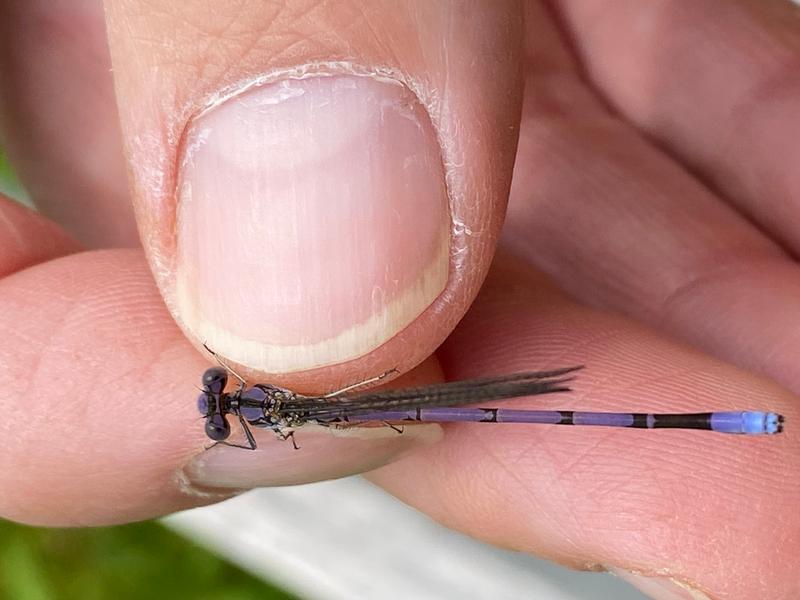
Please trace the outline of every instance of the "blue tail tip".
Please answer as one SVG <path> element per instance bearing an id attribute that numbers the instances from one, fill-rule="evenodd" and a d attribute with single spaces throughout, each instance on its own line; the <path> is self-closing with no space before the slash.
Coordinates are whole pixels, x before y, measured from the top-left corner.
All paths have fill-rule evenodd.
<path id="1" fill-rule="evenodd" d="M 771 412 L 751 412 L 745 414 L 744 423 L 744 433 L 751 434 L 776 434 L 783 431 L 784 416 Z"/>
<path id="2" fill-rule="evenodd" d="M 785 419 L 783 415 L 778 414 L 774 413 L 770 413 L 770 419 L 772 430 L 767 433 L 780 433 L 783 431 Z"/>

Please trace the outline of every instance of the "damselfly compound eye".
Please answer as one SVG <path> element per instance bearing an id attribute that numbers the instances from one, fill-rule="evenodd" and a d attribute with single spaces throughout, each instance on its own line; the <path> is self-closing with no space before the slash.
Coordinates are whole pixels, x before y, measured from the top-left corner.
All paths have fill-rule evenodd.
<path id="1" fill-rule="evenodd" d="M 205 426 L 205 432 L 209 438 L 215 441 L 222 441 L 228 438 L 231 432 L 230 426 L 226 419 L 221 414 L 214 414 L 207 418 Z"/>
<path id="2" fill-rule="evenodd" d="M 227 383 L 227 373 L 222 367 L 212 367 L 205 371 L 202 378 L 202 385 L 207 391 L 214 394 L 218 394 L 222 393 Z"/>
<path id="3" fill-rule="evenodd" d="M 207 393 L 201 393 L 197 399 L 197 406 L 198 410 L 201 415 L 207 415 L 208 413 L 209 402 L 208 401 Z"/>

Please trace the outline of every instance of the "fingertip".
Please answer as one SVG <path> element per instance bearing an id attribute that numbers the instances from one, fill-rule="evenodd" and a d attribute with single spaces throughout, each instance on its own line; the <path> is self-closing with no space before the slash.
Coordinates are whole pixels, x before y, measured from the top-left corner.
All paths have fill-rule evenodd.
<path id="1" fill-rule="evenodd" d="M 295 436 L 296 450 L 292 443 L 276 440 L 273 433 L 266 431 L 255 431 L 254 435 L 259 445 L 256 451 L 224 446 L 218 446 L 196 456 L 183 470 L 187 484 L 186 493 L 190 495 L 203 494 L 208 490 L 233 489 L 249 489 L 254 487 L 294 485 L 338 478 L 369 471 L 400 459 L 421 447 L 433 444 L 441 440 L 442 428 L 435 424 L 405 426 L 401 433 L 389 427 L 361 427 L 335 431 L 305 425 Z"/>
<path id="2" fill-rule="evenodd" d="M 0 256 L 0 278 L 41 262 L 80 250 L 80 245 L 57 225 L 39 214 L 0 194 Z"/>
<path id="3" fill-rule="evenodd" d="M 326 435 L 297 434 L 304 447 L 298 452 L 266 431 L 258 431 L 259 452 L 227 455 L 224 463 L 209 462 L 216 454 L 203 452 L 209 444 L 195 401 L 207 361 L 191 346 L 166 310 L 140 250 L 84 252 L 37 265 L 0 281 L 0 337 L 5 341 L 0 350 L 0 414 L 9 416 L 0 423 L 4 460 L 15 468 L 0 469 L 0 516 L 36 525 L 61 526 L 96 526 L 139 520 L 220 500 L 246 487 L 294 483 L 343 476 L 392 461 L 436 440 L 437 427 L 417 428 L 401 435 L 390 429 L 339 439 Z M 415 377 L 436 378 L 438 365 L 430 360 L 421 373 L 405 375 L 412 382 Z M 190 481 L 186 464 L 207 465 Z M 234 427 L 233 437 L 242 434 Z"/>

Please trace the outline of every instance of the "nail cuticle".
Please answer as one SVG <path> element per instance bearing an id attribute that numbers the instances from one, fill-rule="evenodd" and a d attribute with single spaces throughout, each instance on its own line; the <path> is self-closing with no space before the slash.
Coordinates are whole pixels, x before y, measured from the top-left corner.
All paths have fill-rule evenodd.
<path id="1" fill-rule="evenodd" d="M 301 64 L 286 68 L 273 69 L 256 77 L 251 77 L 237 82 L 219 90 L 208 97 L 203 105 L 191 119 L 195 119 L 225 102 L 240 95 L 260 87 L 285 80 L 300 80 L 315 77 L 332 77 L 344 75 L 370 78 L 387 83 L 399 84 L 409 89 L 431 115 L 431 103 L 425 100 L 426 95 L 421 92 L 425 88 L 413 78 L 407 76 L 399 69 L 388 67 L 376 66 L 372 67 L 349 61 L 316 61 Z"/>

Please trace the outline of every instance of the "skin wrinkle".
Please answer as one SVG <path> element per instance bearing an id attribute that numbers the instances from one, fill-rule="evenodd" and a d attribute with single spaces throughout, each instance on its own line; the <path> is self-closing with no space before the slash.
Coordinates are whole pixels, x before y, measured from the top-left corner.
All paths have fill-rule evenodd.
<path id="1" fill-rule="evenodd" d="M 534 455 L 539 452 L 541 447 L 544 446 L 541 439 L 535 436 L 531 436 L 525 439 L 523 444 L 516 444 L 517 452 L 510 458 L 505 459 L 511 468 L 515 468 L 522 463 L 526 456 Z"/>
<path id="2" fill-rule="evenodd" d="M 750 258 L 752 254 L 748 255 L 734 256 L 730 258 L 726 257 L 725 253 L 720 252 L 716 260 L 709 259 L 704 268 L 698 268 L 682 283 L 668 292 L 657 309 L 652 311 L 656 325 L 664 327 L 675 321 L 679 320 L 682 309 L 692 304 L 694 299 L 705 295 L 709 288 L 718 287 L 726 282 L 738 279 L 744 274 L 766 270 L 771 267 L 780 268 L 785 266 L 790 259 L 787 255 L 778 256 L 768 253 Z M 762 360 L 760 364 L 769 364 L 768 360 Z"/>
<path id="3" fill-rule="evenodd" d="M 628 514 L 632 517 L 623 524 L 639 526 L 638 520 L 646 514 L 651 515 L 657 522 L 659 513 L 653 511 L 651 499 L 663 499 L 652 487 L 647 474 L 660 473 L 660 470 L 646 465 L 638 471 L 639 477 L 636 477 L 619 463 L 619 457 L 611 455 L 614 439 L 612 435 L 602 435 L 601 442 L 594 445 L 595 457 L 610 456 L 609 460 L 598 459 L 590 460 L 592 456 L 589 452 L 581 452 L 581 458 L 573 463 L 569 471 L 567 466 L 561 469 L 557 481 L 565 483 L 584 481 L 585 473 L 599 471 L 604 477 L 588 481 L 584 485 L 585 497 L 593 502 L 586 520 L 591 525 L 590 529 L 606 527 L 600 516 L 607 513 L 609 507 L 620 504 L 619 499 L 625 500 L 624 507 L 635 506 L 635 509 L 626 508 L 622 515 Z M 642 498 L 646 500 L 630 503 L 630 498 Z M 631 448 L 625 450 L 636 451 L 635 445 L 631 443 Z"/>
<path id="4" fill-rule="evenodd" d="M 219 40 L 234 46 L 241 60 L 246 61 L 259 51 L 267 49 L 273 54 L 276 62 L 293 62 L 292 57 L 297 56 L 307 56 L 311 55 L 331 57 L 336 55 L 323 40 L 319 40 L 319 36 L 325 32 L 318 28 L 315 19 L 305 19 L 305 15 L 311 15 L 316 10 L 321 10 L 322 3 L 313 2 L 306 12 L 297 17 L 290 15 L 289 23 L 284 22 L 280 17 L 287 12 L 285 6 L 268 17 L 269 24 L 261 30 L 254 30 L 251 37 L 242 44 L 239 36 L 233 38 Z M 281 39 L 286 33 L 273 33 L 270 29 L 277 27 L 297 29 L 293 38 L 287 42 Z M 360 23 L 355 19 L 350 27 L 354 28 Z M 226 61 L 222 61 L 221 66 L 224 70 Z M 342 13 L 342 7 L 338 7 L 337 13 Z M 309 26 L 313 31 L 306 31 Z M 302 47 L 305 43 L 308 47 Z"/>
<path id="5" fill-rule="evenodd" d="M 760 118 L 774 106 L 800 96 L 800 79 L 797 75 L 800 70 L 800 52 L 794 55 L 795 64 L 779 67 L 777 75 L 767 76 L 731 108 L 730 130 L 727 135 L 721 134 L 723 146 L 734 146 L 747 144 L 755 145 L 760 142 L 758 135 L 761 128 Z M 792 198 L 795 187 L 792 183 L 790 172 L 777 177 L 774 171 L 759 173 L 755 166 L 745 164 L 740 167 L 749 170 L 760 185 L 753 185 L 749 193 L 755 195 L 763 193 L 759 188 L 770 190 L 777 197 Z M 765 235 L 769 235 L 769 223 L 759 218 L 753 211 L 739 203 L 740 210 L 764 228 Z M 722 160 L 715 160 L 715 155 L 705 155 L 704 159 L 724 173 L 727 169 Z M 793 258 L 798 258 L 798 248 L 792 248 L 792 239 L 780 238 L 786 251 L 791 253 Z"/>
<path id="6" fill-rule="evenodd" d="M 688 272 L 685 283 L 673 284 L 673 289 L 668 289 L 666 293 L 670 296 L 675 294 L 676 288 L 691 285 L 692 280 L 702 279 L 708 277 L 706 273 L 724 269 L 738 262 L 741 269 L 745 269 L 751 263 L 755 264 L 772 262 L 779 264 L 791 259 L 778 244 L 772 242 L 764 243 L 766 238 L 756 237 L 740 242 L 725 240 L 716 241 L 717 237 L 723 238 L 727 231 L 710 233 L 707 246 L 708 250 L 704 255 L 694 252 L 690 260 L 682 262 L 687 263 L 691 262 L 693 268 L 689 269 L 687 264 L 675 265 L 685 267 L 679 271 L 679 275 Z M 662 308 L 667 304 L 669 300 L 662 300 Z"/>
<path id="7" fill-rule="evenodd" d="M 276 6 L 283 4 L 283 10 L 278 14 L 288 14 L 289 22 L 297 23 L 305 20 L 314 21 L 316 12 L 327 7 L 331 4 L 326 0 L 307 0 L 303 6 L 298 2 L 284 2 L 276 2 Z"/>
<path id="8" fill-rule="evenodd" d="M 378 52 L 387 56 L 391 59 L 392 64 L 401 64 L 401 60 L 395 52 L 393 47 L 383 42 L 383 39 L 376 29 L 368 12 L 371 8 L 374 14 L 377 9 L 368 3 L 360 6 L 354 6 L 354 10 L 359 13 L 360 19 L 353 19 L 352 24 L 347 27 L 347 31 L 354 29 L 356 24 L 363 22 L 364 26 L 371 35 L 373 43 Z M 380 16 L 376 19 L 380 22 Z"/>
<path id="9" fill-rule="evenodd" d="M 762 254 L 766 256 L 774 255 L 779 257 L 780 253 L 777 247 L 771 244 L 764 244 L 754 239 L 752 243 L 746 245 L 741 245 L 736 250 L 734 258 L 730 259 L 722 252 L 722 247 L 719 251 L 709 252 L 708 257 L 700 263 L 712 268 L 719 268 L 721 260 L 728 261 L 739 259 L 743 255 L 748 254 L 752 256 L 755 253 Z M 676 268 L 672 269 L 675 276 L 674 281 L 670 282 L 661 293 L 668 294 L 677 286 L 681 286 L 681 280 L 686 277 L 685 269 L 678 269 L 676 264 Z M 656 317 L 661 314 L 662 309 L 656 308 L 651 311 L 652 315 Z M 692 268 L 692 271 L 702 271 L 702 267 Z M 730 246 L 725 250 L 730 252 Z M 657 299 L 654 293 L 654 301 Z M 693 266 L 695 261 L 691 261 Z"/>
<path id="10" fill-rule="evenodd" d="M 609 440 L 614 438 L 615 431 L 597 435 L 598 439 L 589 446 L 570 458 L 569 462 L 559 461 L 558 466 L 558 473 L 556 477 L 556 482 L 563 477 L 569 478 L 572 474 L 572 471 L 578 466 L 587 462 L 587 458 L 590 459 L 588 463 L 592 463 L 592 458 L 596 450 L 605 444 L 607 444 Z"/>
<path id="11" fill-rule="evenodd" d="M 611 480 L 598 481 L 592 489 L 590 496 L 599 507 L 596 514 L 598 518 L 595 529 L 606 531 L 629 531 L 631 524 L 635 528 L 639 520 L 643 517 L 642 513 L 647 511 L 628 511 L 619 515 L 623 517 L 628 516 L 629 526 L 622 527 L 607 525 L 603 523 L 601 518 L 604 511 L 602 507 L 613 503 L 616 498 L 625 497 L 628 506 L 628 498 L 637 496 L 631 489 L 629 480 L 619 477 Z M 663 487 L 659 478 L 655 478 L 655 484 L 658 489 L 651 492 L 652 496 L 663 499 L 672 496 L 664 494 L 667 490 Z M 658 472 L 656 468 L 646 467 L 640 471 L 644 479 L 650 479 L 651 475 Z M 673 509 L 668 514 L 675 514 Z"/>
<path id="12" fill-rule="evenodd" d="M 643 400 L 656 401 L 649 410 L 655 411 L 657 407 L 661 405 L 657 400 L 661 394 L 646 391 L 649 389 L 657 388 L 657 384 L 665 382 L 671 382 L 670 388 L 675 389 L 675 382 L 684 380 L 691 381 L 693 376 L 700 374 L 700 369 L 689 367 L 685 367 L 674 372 L 666 373 L 662 375 L 638 379 L 629 383 L 624 384 L 614 383 L 614 389 L 618 391 L 620 397 L 631 398 L 640 398 Z M 644 388 L 644 394 L 640 393 L 630 393 L 641 389 Z M 689 388 L 697 385 L 696 384 L 687 384 Z M 644 411 L 646 407 L 642 406 L 641 410 Z"/>
<path id="13" fill-rule="evenodd" d="M 582 534 L 590 532 L 582 526 L 582 521 L 572 506 L 566 491 L 560 495 L 559 502 L 555 502 L 553 506 L 560 506 L 564 509 L 547 520 L 555 523 L 562 519 L 566 514 L 573 525 L 572 530 L 581 532 L 577 535 L 563 536 L 556 544 L 560 562 L 568 560 L 570 566 L 574 563 L 578 564 L 582 562 L 591 560 L 589 553 L 581 549 L 581 544 L 585 544 L 586 536 Z M 568 474 L 564 469 L 560 469 L 560 466 L 554 466 L 554 476 L 547 481 L 548 485 L 553 481 L 558 481 Z M 547 442 L 543 446 L 548 447 Z M 555 461 L 554 465 L 560 465 Z"/>
<path id="14" fill-rule="evenodd" d="M 505 488 L 504 497 L 524 498 L 531 506 L 534 514 L 542 514 L 550 504 L 543 504 L 537 501 L 535 492 L 526 481 L 522 479 L 523 470 L 510 468 L 507 462 L 497 455 L 496 450 L 505 449 L 492 444 L 487 443 L 491 438 L 480 436 L 471 439 L 471 444 L 477 444 L 481 446 L 480 456 L 490 459 L 497 469 L 487 469 L 492 473 L 503 472 L 517 483 L 517 493 L 513 493 L 513 488 Z M 502 535 L 498 536 L 494 530 L 485 530 L 475 523 L 492 522 L 484 513 L 488 511 L 490 515 L 495 511 L 497 504 L 473 506 L 474 518 L 466 520 L 471 524 L 468 529 L 481 537 L 515 550 L 528 552 L 540 550 L 544 547 L 535 542 L 529 543 L 524 543 L 509 539 Z M 583 567 L 584 563 L 589 558 L 570 556 L 562 549 L 560 544 L 556 554 L 548 550 L 548 558 L 566 566 L 577 568 Z M 445 524 L 450 523 L 447 510 L 436 519 Z M 543 520 L 562 521 L 565 513 L 559 512 L 559 518 L 547 519 L 546 514 Z M 562 506 L 569 507 L 569 498 L 564 497 Z M 580 524 L 575 515 L 573 515 L 573 523 Z M 547 451 L 547 443 L 540 448 Z M 486 471 L 481 464 L 481 473 Z M 566 537 L 561 537 L 560 542 L 565 541 Z M 492 489 L 492 485 L 488 485 L 487 489 Z M 579 548 L 576 541 L 574 548 Z M 558 461 L 550 461 L 556 465 Z"/>
<path id="15" fill-rule="evenodd" d="M 523 480 L 519 471 L 512 468 L 499 457 L 495 453 L 500 449 L 491 444 L 487 444 L 484 436 L 475 437 L 473 442 L 483 450 L 479 453 L 485 458 L 490 460 L 498 470 L 506 474 L 513 482 L 517 484 L 516 493 L 513 488 L 507 487 L 504 492 L 505 497 L 524 498 L 528 504 L 531 504 L 534 511 L 539 512 L 545 507 L 539 505 L 535 498 L 531 493 L 528 483 Z M 485 522 L 481 513 L 487 511 L 492 512 L 495 508 L 483 505 L 473 507 L 479 511 L 473 523 L 479 524 Z M 487 532 L 484 534 L 489 540 L 494 536 L 493 532 Z M 481 530 L 480 525 L 474 525 L 475 529 Z M 486 472 L 483 468 L 481 472 Z"/>
<path id="16" fill-rule="evenodd" d="M 770 65 L 762 65 L 758 79 L 750 84 L 749 88 L 740 95 L 732 104 L 730 108 L 730 134 L 729 138 L 732 142 L 736 137 L 736 130 L 756 131 L 759 113 L 769 109 L 771 102 L 777 97 L 794 97 L 800 82 L 800 47 L 789 49 L 785 49 L 776 60 L 773 56 Z"/>

